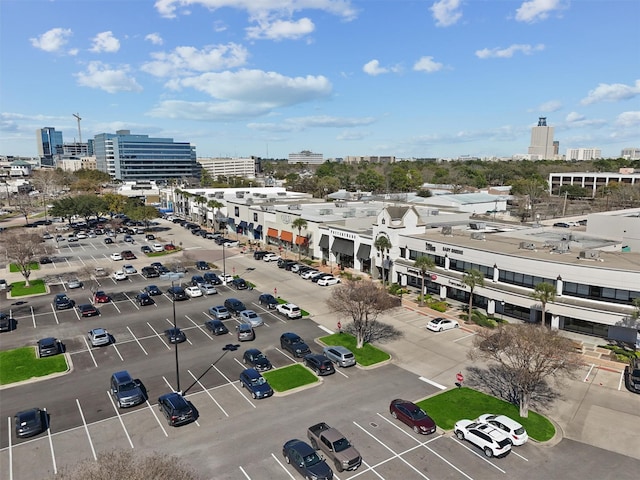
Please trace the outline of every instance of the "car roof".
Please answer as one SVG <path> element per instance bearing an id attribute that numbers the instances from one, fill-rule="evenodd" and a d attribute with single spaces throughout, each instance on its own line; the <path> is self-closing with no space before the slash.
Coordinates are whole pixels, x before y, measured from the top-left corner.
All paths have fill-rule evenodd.
<path id="1" fill-rule="evenodd" d="M 41 339 L 37 342 L 42 343 L 54 343 L 58 340 L 56 338 L 52 337 L 48 337 Z"/>
<path id="2" fill-rule="evenodd" d="M 108 332 L 103 328 L 94 328 L 96 329 L 92 329 L 91 332 L 92 333 L 95 335 L 107 334 L 106 333 Z"/>
<path id="3" fill-rule="evenodd" d="M 301 341 L 302 341 L 301 337 L 295 333 L 291 332 L 286 332 L 281 335 L 281 337 L 283 337 L 293 339 L 298 339 Z"/>
<path id="4" fill-rule="evenodd" d="M 349 349 L 343 346 L 335 345 L 337 346 L 329 346 L 325 347 L 328 349 L 332 349 L 340 353 L 352 353 Z"/>
<path id="5" fill-rule="evenodd" d="M 517 429 L 522 427 L 522 425 L 516 421 L 504 415 L 486 414 L 478 418 L 482 418 L 486 421 L 490 420 L 494 420 L 499 422 L 513 429 Z"/>
<path id="6" fill-rule="evenodd" d="M 241 330 L 252 330 L 252 326 L 250 324 L 246 323 L 242 323 L 238 325 L 238 329 Z"/>
<path id="7" fill-rule="evenodd" d="M 247 368 L 249 369 L 245 369 L 242 373 L 248 377 L 252 379 L 259 378 L 262 376 L 258 371 L 253 368 Z"/>
<path id="8" fill-rule="evenodd" d="M 300 455 L 304 456 L 309 455 L 315 452 L 313 448 L 305 442 L 297 439 L 293 439 L 286 442 L 285 446 L 290 449 L 296 450 Z"/>

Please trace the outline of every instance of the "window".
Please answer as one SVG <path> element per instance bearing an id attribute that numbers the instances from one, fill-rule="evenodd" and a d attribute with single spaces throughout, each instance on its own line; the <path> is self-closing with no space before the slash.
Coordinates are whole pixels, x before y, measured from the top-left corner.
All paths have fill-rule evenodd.
<path id="1" fill-rule="evenodd" d="M 234 213 L 235 217 L 239 217 L 239 207 L 237 206 L 235 207 L 234 208 Z"/>
<path id="2" fill-rule="evenodd" d="M 254 222 L 258 222 L 258 214 L 254 212 L 253 215 L 253 220 Z"/>

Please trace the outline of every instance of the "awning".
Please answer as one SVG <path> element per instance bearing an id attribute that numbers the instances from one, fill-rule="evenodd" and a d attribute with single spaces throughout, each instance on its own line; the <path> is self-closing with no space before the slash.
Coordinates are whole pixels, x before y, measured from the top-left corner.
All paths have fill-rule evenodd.
<path id="1" fill-rule="evenodd" d="M 254 229 L 255 232 L 262 232 L 263 227 L 261 226 L 263 225 L 257 225 Z"/>
<path id="2" fill-rule="evenodd" d="M 358 249 L 357 254 L 357 258 L 360 259 L 369 259 L 371 256 L 371 245 L 361 244 Z"/>
<path id="3" fill-rule="evenodd" d="M 246 221 L 241 221 L 238 226 L 239 228 L 246 229 L 247 227 L 248 226 Z"/>
<path id="4" fill-rule="evenodd" d="M 297 235 L 296 238 L 295 244 L 298 245 L 302 245 L 306 244 L 308 240 L 306 236 Z"/>
<path id="5" fill-rule="evenodd" d="M 323 249 L 328 249 L 329 247 L 329 236 L 325 234 L 322 234 L 319 243 L 319 247 Z"/>
<path id="6" fill-rule="evenodd" d="M 278 230 L 273 228 L 271 228 L 269 227 L 267 231 L 267 236 L 269 237 L 278 238 Z"/>
<path id="7" fill-rule="evenodd" d="M 282 230 L 280 234 L 280 239 L 282 240 L 290 243 L 293 242 L 293 236 L 292 232 Z"/>
<path id="8" fill-rule="evenodd" d="M 248 230 L 252 231 L 254 228 L 254 223 L 249 223 L 247 229 L 248 227 Z"/>
<path id="9" fill-rule="evenodd" d="M 338 253 L 342 255 L 353 257 L 354 253 L 354 245 L 353 241 L 348 240 L 340 238 L 335 238 L 331 248 L 331 250 L 334 254 Z"/>

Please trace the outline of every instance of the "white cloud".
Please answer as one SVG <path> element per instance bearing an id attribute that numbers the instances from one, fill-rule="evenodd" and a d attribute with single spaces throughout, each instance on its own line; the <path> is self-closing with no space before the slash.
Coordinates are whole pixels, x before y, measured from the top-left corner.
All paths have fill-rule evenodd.
<path id="1" fill-rule="evenodd" d="M 68 39 L 72 34 L 72 29 L 54 28 L 35 38 L 31 38 L 30 41 L 33 46 L 47 52 L 59 52 L 68 43 Z"/>
<path id="2" fill-rule="evenodd" d="M 640 111 L 627 111 L 629 112 L 624 112 L 619 115 L 616 119 L 616 125 L 627 128 L 630 127 L 640 127 Z"/>
<path id="3" fill-rule="evenodd" d="M 542 43 L 534 46 L 527 44 L 515 44 L 503 49 L 498 48 L 477 50 L 474 54 L 479 58 L 483 59 L 490 58 L 510 58 L 515 54 L 519 52 L 526 55 L 530 55 L 535 52 L 544 50 L 545 47 Z"/>
<path id="4" fill-rule="evenodd" d="M 98 34 L 92 39 L 93 45 L 90 51 L 97 53 L 105 52 L 112 53 L 117 52 L 120 48 L 120 43 L 118 39 L 114 37 L 112 31 L 106 31 Z"/>
<path id="5" fill-rule="evenodd" d="M 277 132 L 297 132 L 302 131 L 308 128 L 349 128 L 373 124 L 377 120 L 372 117 L 355 118 L 326 116 L 309 116 L 307 117 L 291 117 L 277 123 L 250 123 L 246 126 L 255 130 Z"/>
<path id="6" fill-rule="evenodd" d="M 613 102 L 630 99 L 640 94 L 640 80 L 636 80 L 635 85 L 613 84 L 600 84 L 595 89 L 591 90 L 585 98 L 580 101 L 581 105 L 587 105 L 604 101 Z"/>
<path id="7" fill-rule="evenodd" d="M 462 13 L 460 10 L 461 0 L 441 0 L 434 2 L 430 9 L 438 27 L 447 27 L 455 24 L 462 17 Z"/>
<path id="8" fill-rule="evenodd" d="M 423 71 L 429 73 L 437 72 L 443 68 L 443 64 L 441 63 L 435 62 L 431 56 L 423 56 L 414 64 L 413 69 L 415 71 Z"/>
<path id="9" fill-rule="evenodd" d="M 386 68 L 382 67 L 381 68 L 378 60 L 375 59 L 368 62 L 363 66 L 362 70 L 366 73 L 372 76 L 376 76 L 382 74 L 388 73 L 390 71 Z"/>
<path id="10" fill-rule="evenodd" d="M 138 92 L 142 91 L 142 87 L 137 83 L 134 77 L 129 76 L 130 67 L 125 65 L 115 69 L 99 61 L 94 61 L 89 64 L 86 71 L 75 74 L 79 85 L 92 88 L 97 88 L 105 91 L 109 93 L 115 93 L 124 91 L 133 92 Z"/>
<path id="11" fill-rule="evenodd" d="M 147 73 L 160 77 L 189 75 L 195 72 L 205 72 L 243 66 L 247 63 L 248 53 L 243 46 L 233 43 L 223 45 L 216 45 L 206 46 L 201 49 L 185 46 L 177 47 L 171 52 L 159 52 L 150 54 L 154 60 L 143 65 L 141 69 Z"/>
<path id="12" fill-rule="evenodd" d="M 342 132 L 336 136 L 336 140 L 343 141 L 354 141 L 361 140 L 368 137 L 370 135 L 368 132 L 364 132 L 359 130 L 347 130 Z"/>
<path id="13" fill-rule="evenodd" d="M 571 112 L 566 116 L 565 121 L 568 123 L 574 123 L 582 121 L 585 119 L 585 116 L 576 112 Z"/>
<path id="14" fill-rule="evenodd" d="M 161 45 L 163 44 L 163 40 L 159 33 L 152 33 L 145 36 L 145 40 L 150 41 L 152 44 L 157 45 Z"/>
<path id="15" fill-rule="evenodd" d="M 552 100 L 541 104 L 534 109 L 529 111 L 534 111 L 546 113 L 551 113 L 560 110 L 563 106 L 561 102 L 556 100 Z"/>
<path id="16" fill-rule="evenodd" d="M 267 39 L 272 40 L 293 39 L 297 39 L 307 35 L 315 30 L 315 26 L 309 18 L 303 18 L 297 21 L 283 20 L 276 20 L 272 22 L 259 22 L 258 26 L 246 28 L 247 37 L 251 39 Z"/>
<path id="17" fill-rule="evenodd" d="M 516 20 L 519 21 L 529 23 L 533 23 L 540 20 L 544 20 L 548 18 L 550 13 L 557 10 L 568 8 L 564 5 L 562 0 L 529 0 L 522 3 L 522 4 L 516 11 Z"/>

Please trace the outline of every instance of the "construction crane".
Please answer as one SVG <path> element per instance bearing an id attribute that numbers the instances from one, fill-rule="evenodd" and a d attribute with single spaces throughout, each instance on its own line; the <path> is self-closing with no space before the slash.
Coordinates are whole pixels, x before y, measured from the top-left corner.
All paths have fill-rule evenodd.
<path id="1" fill-rule="evenodd" d="M 80 122 L 82 119 L 79 115 L 79 113 L 75 113 L 77 114 L 71 114 L 77 119 L 78 127 L 79 141 L 78 143 L 82 144 L 81 129 Z"/>

